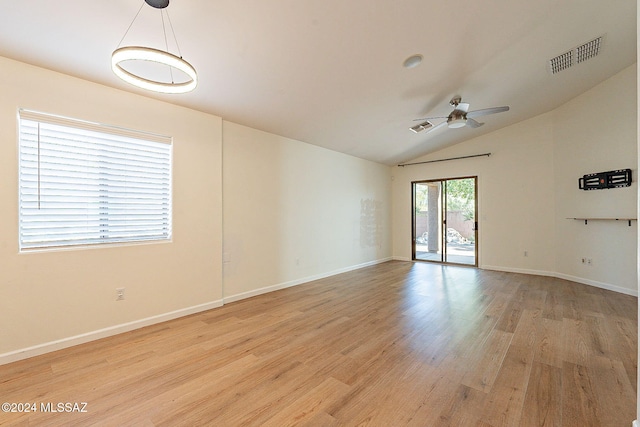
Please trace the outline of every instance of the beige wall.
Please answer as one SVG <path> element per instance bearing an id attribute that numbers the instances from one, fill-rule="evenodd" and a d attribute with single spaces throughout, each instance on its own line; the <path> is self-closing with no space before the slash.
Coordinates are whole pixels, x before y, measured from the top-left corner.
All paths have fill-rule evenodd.
<path id="1" fill-rule="evenodd" d="M 585 192 L 578 189 L 578 180 L 583 174 L 630 167 L 636 176 L 636 71 L 633 65 L 556 110 L 465 142 L 414 161 L 420 161 L 491 152 L 492 156 L 393 169 L 393 249 L 395 258 L 410 259 L 411 252 L 410 181 L 417 180 L 479 175 L 479 259 L 481 267 L 486 268 L 557 276 L 637 295 L 636 250 L 636 222 L 630 227 L 620 222 L 583 223 L 565 218 L 583 216 L 608 216 L 635 217 L 637 183 L 629 188 Z M 592 267 L 580 264 L 581 257 L 593 258 Z"/>
<path id="2" fill-rule="evenodd" d="M 220 305 L 222 298 L 222 272 L 221 119 L 216 117 L 106 87 L 6 59 L 0 58 L 0 206 L 0 355 L 87 334 L 97 337 L 96 331 L 117 327 L 121 330 L 138 325 L 141 320 L 174 312 L 182 313 L 196 307 Z M 19 107 L 139 130 L 173 136 L 173 242 L 168 243 L 24 253 L 18 254 L 17 113 Z M 116 287 L 126 287 L 126 301 L 115 302 Z"/>
<path id="3" fill-rule="evenodd" d="M 635 216 L 638 188 L 583 192 L 577 189 L 577 178 L 585 173 L 634 166 L 637 158 L 635 65 L 554 111 L 435 153 L 419 160 L 492 152 L 492 156 L 402 168 L 391 168 L 221 120 L 220 118 L 0 58 L 0 234 L 0 361 L 6 361 L 28 348 L 60 342 L 80 336 L 88 339 L 148 323 L 215 306 L 238 299 L 388 259 L 392 254 L 398 259 L 410 259 L 410 181 L 473 175 L 479 176 L 480 263 L 481 267 L 554 275 L 637 294 L 636 243 L 637 224 L 630 228 L 623 223 L 584 224 L 564 219 L 568 216 L 599 215 Z M 174 136 L 174 240 L 170 243 L 18 254 L 16 115 L 19 107 Z M 115 287 L 126 287 L 126 301 L 115 302 Z M 594 266 L 575 265 L 581 256 L 593 257 Z"/>
<path id="4" fill-rule="evenodd" d="M 389 167 L 225 121 L 223 129 L 224 143 L 224 289 L 225 301 L 232 300 L 296 284 L 300 282 L 391 258 L 390 221 L 391 187 Z"/>
<path id="5" fill-rule="evenodd" d="M 235 300 L 391 258 L 390 218 L 390 167 L 381 165 L 230 123 L 216 117 L 9 60 L 0 58 L 0 238 L 0 364 L 220 305 L 225 301 Z M 173 136 L 173 242 L 165 243 L 37 252 L 18 254 L 17 111 L 22 108 Z M 115 302 L 117 287 L 126 287 L 126 301 Z M 224 187 L 223 182 L 223 136 L 224 141 Z M 223 189 L 224 193 L 224 233 L 223 228 Z"/>

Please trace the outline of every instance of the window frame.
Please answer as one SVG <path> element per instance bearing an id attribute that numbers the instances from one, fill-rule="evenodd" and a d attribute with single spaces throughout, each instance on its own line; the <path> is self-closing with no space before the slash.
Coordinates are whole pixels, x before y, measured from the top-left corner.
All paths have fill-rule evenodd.
<path id="1" fill-rule="evenodd" d="M 80 249 L 173 242 L 173 137 L 19 108 L 17 116 L 18 174 L 18 245 L 20 253 L 40 251 Z M 81 161 L 85 153 L 78 145 L 86 145 L 91 160 L 77 170 L 63 162 L 53 174 L 79 174 L 82 167 L 89 178 L 80 177 L 64 179 L 77 179 L 78 191 L 81 203 L 68 202 L 65 198 L 76 199 L 64 194 L 70 181 L 58 185 L 56 190 L 50 190 L 48 197 L 57 197 L 58 203 L 84 204 L 86 207 L 75 207 L 68 213 L 39 214 L 41 207 L 33 208 L 34 182 L 27 183 L 25 176 L 30 172 L 37 171 L 37 204 L 41 206 L 41 183 L 47 179 L 63 179 L 59 177 L 40 178 L 41 172 L 46 168 L 40 164 L 41 158 L 52 159 L 43 155 L 45 142 L 41 142 L 40 125 L 47 127 L 47 132 L 56 133 L 55 128 L 62 132 L 76 133 L 77 138 L 53 137 L 55 147 L 63 147 L 65 153 L 57 157 L 63 161 Z M 33 167 L 33 133 L 27 142 L 25 127 L 37 125 L 37 166 Z M 29 212 L 43 224 L 40 234 L 30 241 L 27 232 L 32 231 L 38 232 L 38 226 L 28 225 Z M 54 225 L 54 220 L 70 221 L 74 217 L 82 216 L 86 214 L 84 225 Z M 78 236 L 64 239 L 62 229 Z M 121 174 L 114 179 L 113 174 L 105 178 L 106 171 Z M 104 153 L 115 156 L 108 161 L 104 160 Z"/>

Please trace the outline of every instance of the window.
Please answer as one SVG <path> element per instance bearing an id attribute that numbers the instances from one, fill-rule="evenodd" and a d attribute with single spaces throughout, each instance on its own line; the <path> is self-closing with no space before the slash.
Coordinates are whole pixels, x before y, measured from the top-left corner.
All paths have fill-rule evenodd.
<path id="1" fill-rule="evenodd" d="M 19 230 L 20 250 L 114 243 L 167 240 L 171 238 L 172 225 L 171 168 L 172 149 L 171 138 L 106 126 L 98 124 L 21 110 L 19 114 Z"/>

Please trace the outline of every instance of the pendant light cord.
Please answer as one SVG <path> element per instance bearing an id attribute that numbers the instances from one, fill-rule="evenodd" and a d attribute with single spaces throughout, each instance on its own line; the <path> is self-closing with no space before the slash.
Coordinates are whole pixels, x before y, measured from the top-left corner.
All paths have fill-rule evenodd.
<path id="1" fill-rule="evenodd" d="M 164 38 L 165 44 L 165 48 L 166 52 L 169 52 L 166 29 L 165 24 L 163 11 L 161 9 L 161 19 L 163 31 Z"/>
<path id="2" fill-rule="evenodd" d="M 172 25 L 168 11 L 165 10 L 166 17 L 173 35 L 175 44 L 178 52 L 178 56 L 182 59 L 182 56 L 175 32 Z M 169 50 L 167 38 L 167 34 L 164 20 L 164 16 L 161 11 L 163 30 L 165 41 L 166 52 L 169 53 Z M 169 67 L 171 79 L 172 83 L 174 83 L 173 68 Z"/>
<path id="3" fill-rule="evenodd" d="M 163 10 L 161 10 L 161 17 L 163 32 L 165 44 L 165 49 L 167 53 L 169 53 L 169 49 L 168 45 L 167 36 L 164 18 Z M 171 82 L 173 85 L 175 82 L 172 67 L 168 65 Z M 168 14 L 167 12 L 167 16 L 168 18 Z"/>
<path id="4" fill-rule="evenodd" d="M 172 32 L 176 46 L 178 53 L 178 55 L 181 59 L 182 57 L 182 56 L 181 52 L 173 26 L 169 16 L 168 11 L 166 12 L 168 23 L 169 21 L 169 26 Z"/>
<path id="5" fill-rule="evenodd" d="M 138 17 L 143 7 L 144 7 L 145 1 L 143 1 L 141 5 L 117 46 L 119 48 L 122 44 L 127 35 Z M 169 27 L 172 33 L 179 57 L 182 58 L 182 54 L 175 33 L 168 11 L 164 10 L 166 14 L 167 20 L 169 24 Z M 169 53 L 169 49 L 168 45 L 167 34 L 164 19 L 163 10 L 161 10 L 161 15 L 163 31 L 166 52 Z"/>
<path id="6" fill-rule="evenodd" d="M 118 48 L 120 48 L 121 45 L 131 28 L 139 15 L 145 3 L 145 1 L 143 0 L 143 1 L 138 11 L 130 24 L 122 38 L 119 43 L 117 47 Z"/>

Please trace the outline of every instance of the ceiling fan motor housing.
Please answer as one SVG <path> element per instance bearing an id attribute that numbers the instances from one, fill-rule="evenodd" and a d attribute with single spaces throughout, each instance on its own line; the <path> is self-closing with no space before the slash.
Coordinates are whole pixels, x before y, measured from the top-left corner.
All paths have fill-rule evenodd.
<path id="1" fill-rule="evenodd" d="M 466 115 L 465 113 L 454 110 L 449 116 L 447 122 L 449 128 L 460 128 L 465 126 L 467 120 Z"/>

